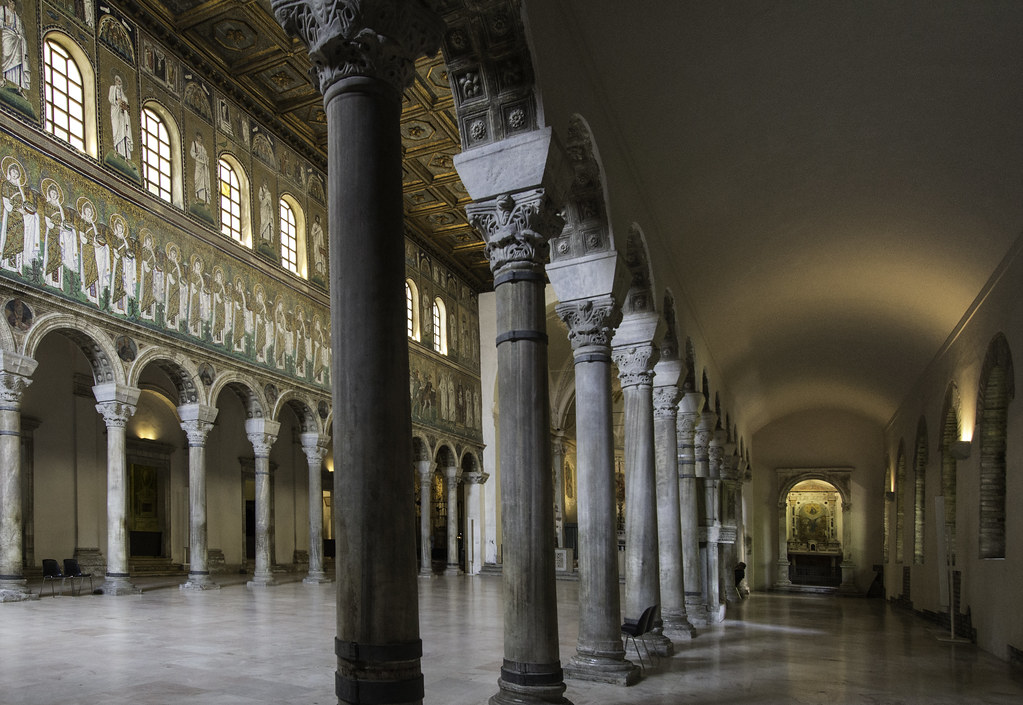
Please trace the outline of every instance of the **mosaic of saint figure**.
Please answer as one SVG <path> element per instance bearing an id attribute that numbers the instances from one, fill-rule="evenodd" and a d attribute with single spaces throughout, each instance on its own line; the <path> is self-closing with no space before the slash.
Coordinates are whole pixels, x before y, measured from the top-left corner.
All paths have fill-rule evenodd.
<path id="1" fill-rule="evenodd" d="M 324 232 L 320 222 L 320 216 L 317 214 L 311 227 L 311 237 L 313 245 L 314 270 L 316 274 L 325 279 L 326 275 L 326 250 L 324 236 Z"/>
<path id="2" fill-rule="evenodd" d="M 232 346 L 234 350 L 239 351 L 244 350 L 244 338 L 246 330 L 246 290 L 241 278 L 236 278 L 233 289 L 232 296 Z"/>
<path id="3" fill-rule="evenodd" d="M 109 242 L 111 257 L 111 287 L 110 308 L 124 312 L 127 308 L 127 299 L 135 297 L 137 280 L 137 262 L 133 243 L 129 238 L 125 219 L 119 215 L 115 215 L 110 218 L 111 224 Z"/>
<path id="4" fill-rule="evenodd" d="M 44 188 L 45 200 L 43 208 L 43 221 L 45 230 L 43 236 L 43 266 L 47 281 L 60 288 L 63 282 L 62 269 L 65 263 L 65 257 L 63 244 L 69 241 L 76 242 L 70 223 L 66 219 L 66 215 L 62 201 L 63 197 L 59 186 L 50 179 L 44 179 Z M 72 232 L 69 236 L 66 232 Z"/>
<path id="5" fill-rule="evenodd" d="M 229 295 L 226 288 L 224 270 L 217 265 L 213 271 L 210 295 L 210 313 L 211 335 L 214 342 L 219 344 L 224 342 L 224 334 L 227 327 L 227 315 L 230 310 L 229 305 Z"/>
<path id="6" fill-rule="evenodd" d="M 273 326 L 274 324 L 274 363 L 280 369 L 284 369 L 285 355 L 288 350 L 290 341 L 290 329 L 283 301 L 279 296 L 274 311 Z"/>
<path id="7" fill-rule="evenodd" d="M 267 242 L 272 242 L 273 234 L 273 201 L 272 196 L 265 180 L 260 187 L 258 193 L 260 220 L 260 238 Z"/>
<path id="8" fill-rule="evenodd" d="M 23 258 L 27 240 L 31 242 L 37 241 L 37 220 L 33 195 L 26 187 L 26 178 L 23 168 L 15 161 L 4 160 L 5 166 L 4 180 L 0 186 L 3 210 L 3 222 L 0 226 L 0 236 L 3 240 L 0 246 L 0 259 L 4 268 L 20 272 L 22 268 Z"/>
<path id="9" fill-rule="evenodd" d="M 268 344 L 268 329 L 272 330 L 272 321 L 267 307 L 265 291 L 262 286 L 257 284 L 254 289 L 253 301 L 251 306 L 252 324 L 254 335 L 254 343 L 256 359 L 261 362 L 266 362 L 266 351 Z"/>
<path id="10" fill-rule="evenodd" d="M 202 323 L 206 313 L 204 302 L 203 260 L 197 255 L 193 255 L 189 274 L 188 289 L 188 332 L 194 336 L 200 336 L 202 332 Z"/>
<path id="11" fill-rule="evenodd" d="M 77 205 L 79 216 L 79 225 L 78 230 L 81 262 L 80 267 L 81 289 L 92 302 L 97 302 L 101 293 L 99 270 L 97 259 L 96 242 L 98 235 L 98 231 L 95 221 L 95 212 L 92 203 L 84 198 L 80 198 Z"/>
<path id="12" fill-rule="evenodd" d="M 0 6 L 0 41 L 2 41 L 2 72 L 4 80 L 20 93 L 30 88 L 31 84 L 31 77 L 28 53 L 28 44 L 24 27 L 13 0 L 4 0 Z"/>
<path id="13" fill-rule="evenodd" d="M 172 242 L 166 246 L 167 261 L 164 272 L 165 286 L 165 316 L 166 326 L 177 329 L 182 311 L 182 273 L 180 263 L 180 253 L 176 244 Z"/>
<path id="14" fill-rule="evenodd" d="M 133 148 L 133 142 L 131 124 L 130 108 L 120 75 L 115 74 L 114 81 L 108 93 L 108 101 L 110 105 L 110 116 L 113 133 L 114 150 L 127 161 L 131 161 Z"/>
<path id="15" fill-rule="evenodd" d="M 209 205 L 211 197 L 210 186 L 210 162 L 208 153 L 203 143 L 203 138 L 201 133 L 197 131 L 190 148 L 190 154 L 194 161 L 194 168 L 193 177 L 195 197 L 198 202 Z"/>
<path id="16" fill-rule="evenodd" d="M 157 289 L 155 280 L 158 266 L 152 233 L 145 232 L 142 238 L 142 245 L 139 256 L 139 282 L 138 295 L 140 312 L 143 318 L 152 319 L 155 313 L 156 295 Z"/>

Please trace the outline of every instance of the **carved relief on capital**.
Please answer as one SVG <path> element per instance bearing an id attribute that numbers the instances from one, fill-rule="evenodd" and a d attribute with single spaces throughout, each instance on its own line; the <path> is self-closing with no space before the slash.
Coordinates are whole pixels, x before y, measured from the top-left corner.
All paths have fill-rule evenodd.
<path id="1" fill-rule="evenodd" d="M 653 368 L 657 360 L 657 349 L 651 344 L 644 344 L 614 348 L 612 356 L 619 371 L 619 377 L 622 387 L 652 384 L 653 376 Z"/>
<path id="2" fill-rule="evenodd" d="M 490 476 L 488 473 L 477 471 L 470 471 L 462 474 L 462 480 L 464 484 L 471 485 L 484 485 Z"/>
<path id="3" fill-rule="evenodd" d="M 298 38 L 308 49 L 318 89 L 322 92 L 341 79 L 357 76 L 374 78 L 389 82 L 400 94 L 411 84 L 415 60 L 421 56 L 433 55 L 438 50 L 444 29 L 444 21 L 421 0 L 271 0 L 271 5 L 277 20 L 288 35 Z"/>
<path id="4" fill-rule="evenodd" d="M 568 336 L 573 350 L 594 346 L 609 348 L 615 330 L 621 320 L 623 314 L 611 295 L 592 299 L 586 299 L 559 304 L 555 308 L 557 314 L 569 328 Z"/>
<path id="5" fill-rule="evenodd" d="M 321 464 L 327 452 L 327 447 L 320 445 L 316 445 L 314 446 L 303 446 L 303 450 L 309 464 L 317 465 Z"/>
<path id="6" fill-rule="evenodd" d="M 103 416 L 105 424 L 107 428 L 124 428 L 136 409 L 134 405 L 119 401 L 107 401 L 105 402 L 100 402 L 95 405 L 96 410 Z"/>
<path id="7" fill-rule="evenodd" d="M 191 419 L 181 421 L 181 427 L 185 431 L 188 441 L 189 447 L 204 447 L 210 430 L 213 428 L 213 423 L 198 419 Z"/>
<path id="8" fill-rule="evenodd" d="M 15 409 L 19 408 L 25 390 L 31 383 L 33 379 L 17 374 L 8 372 L 0 373 L 0 405 L 8 409 Z"/>
<path id="9" fill-rule="evenodd" d="M 253 446 L 254 454 L 257 458 L 268 458 L 270 453 L 270 449 L 277 439 L 277 435 L 256 432 L 247 434 L 248 439 Z"/>
<path id="10" fill-rule="evenodd" d="M 508 265 L 525 265 L 535 268 L 541 268 L 548 260 L 550 238 L 560 233 L 565 223 L 543 188 L 467 205 L 466 210 L 470 223 L 480 232 L 487 244 L 484 251 L 494 275 Z"/>
<path id="11" fill-rule="evenodd" d="M 654 416 L 658 418 L 674 418 L 677 414 L 677 406 L 678 402 L 681 397 L 681 392 L 676 385 L 671 385 L 667 386 L 653 387 L 653 404 Z"/>
<path id="12" fill-rule="evenodd" d="M 677 431 L 680 444 L 693 445 L 697 421 L 699 417 L 699 413 L 683 412 L 678 412 Z"/>

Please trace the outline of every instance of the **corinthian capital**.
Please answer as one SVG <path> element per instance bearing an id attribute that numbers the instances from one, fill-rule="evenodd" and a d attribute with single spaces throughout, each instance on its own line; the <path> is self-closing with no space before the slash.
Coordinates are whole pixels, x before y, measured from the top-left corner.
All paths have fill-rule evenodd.
<path id="1" fill-rule="evenodd" d="M 31 378 L 10 372 L 0 372 L 0 408 L 11 410 L 16 410 L 20 408 L 21 400 L 25 390 L 32 382 Z"/>
<path id="2" fill-rule="evenodd" d="M 505 267 L 540 270 L 547 261 L 549 253 L 549 239 L 561 232 L 565 222 L 557 213 L 556 208 L 544 189 L 535 189 L 470 204 L 465 208 L 470 222 L 481 234 L 486 242 L 485 253 L 496 278 Z"/>
<path id="3" fill-rule="evenodd" d="M 585 299 L 558 304 L 555 311 L 568 327 L 568 334 L 573 350 L 577 351 L 589 347 L 610 348 L 611 340 L 615 329 L 620 322 L 622 315 L 621 310 L 611 295 Z"/>
<path id="4" fill-rule="evenodd" d="M 124 428 L 136 409 L 135 405 L 119 401 L 106 401 L 100 402 L 95 405 L 96 410 L 103 416 L 105 424 L 107 428 Z"/>
<path id="5" fill-rule="evenodd" d="M 245 420 L 245 428 L 247 437 L 253 447 L 254 455 L 258 458 L 264 458 L 269 457 L 271 447 L 275 443 L 280 426 L 279 422 L 271 421 L 264 418 L 251 418 Z"/>
<path id="6" fill-rule="evenodd" d="M 619 370 L 619 379 L 623 388 L 631 386 L 646 385 L 652 384 L 653 376 L 653 367 L 657 360 L 657 349 L 650 343 L 613 348 L 612 356 Z"/>
<path id="7" fill-rule="evenodd" d="M 415 60 L 420 56 L 435 54 L 444 30 L 444 22 L 421 0 L 270 0 L 276 18 L 287 34 L 297 38 L 307 46 L 318 90 L 324 92 L 337 81 L 348 77 L 361 76 L 379 79 L 389 83 L 401 94 L 411 83 Z"/>
<path id="8" fill-rule="evenodd" d="M 653 400 L 654 416 L 662 418 L 671 418 L 677 416 L 677 406 L 678 402 L 681 397 L 681 392 L 675 384 L 668 386 L 655 386 L 653 390 Z"/>

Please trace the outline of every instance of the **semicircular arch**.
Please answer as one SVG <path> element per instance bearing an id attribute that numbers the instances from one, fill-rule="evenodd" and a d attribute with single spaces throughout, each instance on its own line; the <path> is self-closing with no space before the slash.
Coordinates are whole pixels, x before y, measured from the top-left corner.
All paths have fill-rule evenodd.
<path id="1" fill-rule="evenodd" d="M 23 343 L 23 354 L 34 359 L 39 346 L 44 338 L 52 332 L 58 332 L 76 343 L 89 360 L 92 367 L 94 380 L 98 384 L 113 382 L 124 386 L 127 380 L 124 369 L 117 354 L 114 346 L 105 331 L 86 320 L 60 312 L 41 315 L 29 331 Z"/>

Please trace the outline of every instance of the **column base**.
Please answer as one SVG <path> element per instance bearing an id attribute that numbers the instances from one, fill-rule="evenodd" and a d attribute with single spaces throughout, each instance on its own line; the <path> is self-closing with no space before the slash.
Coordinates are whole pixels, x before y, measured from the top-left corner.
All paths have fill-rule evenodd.
<path id="1" fill-rule="evenodd" d="M 563 671 L 566 678 L 577 680 L 606 683 L 623 686 L 630 686 L 638 682 L 641 674 L 639 666 L 626 659 L 615 659 L 577 655 L 564 666 Z"/>
<path id="2" fill-rule="evenodd" d="M 644 646 L 651 652 L 661 657 L 671 657 L 674 653 L 674 645 L 670 639 L 663 633 L 663 628 L 654 628 L 656 629 L 640 637 L 639 640 L 644 642 Z"/>
<path id="3" fill-rule="evenodd" d="M 689 622 L 696 627 L 706 627 L 710 622 L 706 605 L 701 602 L 694 602 L 686 601 L 686 612 Z"/>
<path id="4" fill-rule="evenodd" d="M 334 582 L 334 577 L 328 575 L 322 571 L 310 571 L 306 577 L 301 581 L 306 584 L 321 584 Z"/>
<path id="5" fill-rule="evenodd" d="M 217 590 L 222 589 L 220 585 L 214 582 L 208 573 L 198 574 L 190 574 L 187 582 L 180 584 L 179 587 L 180 591 L 193 592 L 212 590 Z"/>
<path id="6" fill-rule="evenodd" d="M 13 578 L 11 579 L 0 580 L 0 603 L 5 602 L 19 602 L 39 599 L 39 595 L 34 595 L 27 587 L 27 580 L 23 578 Z"/>
<path id="7" fill-rule="evenodd" d="M 855 583 L 855 572 L 856 564 L 849 562 L 842 562 L 840 566 L 842 573 L 842 582 L 838 589 L 838 594 L 843 595 L 858 595 L 859 593 Z"/>
<path id="8" fill-rule="evenodd" d="M 726 605 L 722 604 L 708 607 L 708 619 L 710 623 L 719 623 L 724 621 L 726 612 Z"/>
<path id="9" fill-rule="evenodd" d="M 434 573 L 429 569 L 425 569 L 418 572 L 418 577 L 422 579 L 430 579 L 434 577 Z"/>
<path id="10" fill-rule="evenodd" d="M 685 614 L 666 614 L 662 612 L 663 630 L 664 637 L 665 636 L 673 641 L 683 641 L 690 640 L 696 636 L 696 630 Z"/>
<path id="11" fill-rule="evenodd" d="M 443 575 L 448 576 L 455 576 L 464 574 L 460 566 L 456 565 L 449 565 L 445 569 Z"/>
<path id="12" fill-rule="evenodd" d="M 489 699 L 489 705 L 573 705 L 570 701 L 563 696 L 566 686 L 562 683 L 558 685 L 542 687 L 534 686 L 524 686 L 511 684 L 499 678 L 498 683 L 501 690 Z"/>
<path id="13" fill-rule="evenodd" d="M 115 576 L 107 575 L 105 581 L 99 590 L 103 595 L 110 596 L 135 595 L 142 593 L 142 589 L 132 584 L 129 577 Z"/>
<path id="14" fill-rule="evenodd" d="M 264 575 L 255 575 L 252 580 L 247 582 L 246 586 L 251 589 L 261 589 L 273 587 L 279 584 L 272 575 L 268 574 Z"/>

